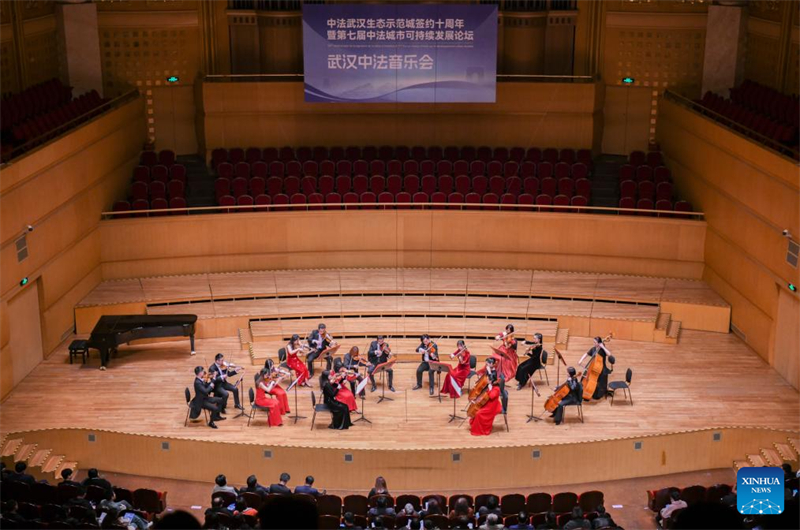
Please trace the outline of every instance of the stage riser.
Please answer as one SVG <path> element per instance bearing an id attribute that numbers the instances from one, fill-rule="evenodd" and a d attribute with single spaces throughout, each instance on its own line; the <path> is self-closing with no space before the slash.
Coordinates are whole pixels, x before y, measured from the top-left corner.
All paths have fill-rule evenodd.
<path id="1" fill-rule="evenodd" d="M 95 467 L 104 471 L 182 480 L 213 482 L 217 473 L 225 473 L 230 484 L 242 485 L 250 474 L 255 474 L 264 482 L 270 482 L 282 472 L 288 472 L 294 479 L 312 473 L 318 484 L 331 492 L 368 490 L 377 475 L 384 475 L 393 492 L 452 490 L 455 484 L 464 490 L 483 490 L 520 485 L 556 486 L 580 482 L 604 481 L 730 467 L 734 459 L 792 435 L 789 431 L 742 428 L 726 428 L 674 433 L 639 438 L 546 445 L 529 444 L 515 447 L 490 447 L 488 438 L 486 447 L 464 449 L 394 450 L 376 438 L 375 449 L 359 450 L 307 447 L 272 447 L 269 440 L 277 440 L 282 430 L 264 428 L 264 444 L 216 442 L 169 438 L 82 429 L 49 430 L 15 433 L 40 446 L 58 445 L 70 459 L 79 461 L 81 468 Z M 535 439 L 537 430 L 544 427 L 530 426 L 530 439 Z M 89 433 L 95 434 L 95 442 L 88 443 Z M 540 451 L 540 459 L 531 457 L 534 450 Z M 720 441 L 714 441 L 715 432 L 721 435 Z M 271 457 L 265 458 L 264 450 L 271 451 Z M 500 421 L 495 422 L 495 430 L 500 431 Z M 169 450 L 162 447 L 163 442 L 169 442 Z M 352 455 L 352 461 L 346 462 L 345 455 Z M 495 436 L 502 438 L 505 432 L 496 432 Z M 641 441 L 641 449 L 634 448 Z"/>

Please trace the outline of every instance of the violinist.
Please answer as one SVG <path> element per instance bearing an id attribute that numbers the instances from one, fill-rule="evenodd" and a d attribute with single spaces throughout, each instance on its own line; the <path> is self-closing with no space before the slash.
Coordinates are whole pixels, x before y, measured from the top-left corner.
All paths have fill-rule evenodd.
<path id="1" fill-rule="evenodd" d="M 308 335 L 307 341 L 312 351 L 308 355 L 306 359 L 310 378 L 314 375 L 313 361 L 322 355 L 326 363 L 326 369 L 330 371 L 333 359 L 332 356 L 339 350 L 340 344 L 336 343 L 328 332 L 324 323 L 320 323 L 317 328 Z"/>
<path id="2" fill-rule="evenodd" d="M 334 368 L 331 372 L 330 379 L 331 384 L 339 388 L 335 398 L 336 400 L 347 405 L 350 412 L 357 411 L 357 406 L 355 396 L 355 382 L 359 376 L 354 372 L 345 368 L 343 362 L 337 357 L 332 364 Z"/>
<path id="3" fill-rule="evenodd" d="M 372 384 L 371 391 L 375 392 L 377 388 L 374 376 L 374 370 L 379 365 L 387 362 L 392 355 L 391 350 L 384 336 L 378 335 L 376 340 L 371 342 L 368 352 L 368 358 L 369 362 L 368 371 L 370 380 Z M 393 369 L 390 368 L 386 370 L 388 378 L 389 391 L 395 392 L 393 385 Z"/>
<path id="4" fill-rule="evenodd" d="M 334 370 L 338 372 L 337 364 L 339 364 L 349 371 L 355 372 L 355 376 L 349 377 L 351 392 L 355 395 L 355 381 L 363 378 L 359 374 L 360 367 L 364 367 L 369 368 L 370 364 L 361 358 L 359 349 L 357 346 L 353 346 L 348 353 L 345 354 L 343 363 L 337 358 L 334 362 Z M 364 391 L 362 389 L 362 397 Z"/>
<path id="5" fill-rule="evenodd" d="M 229 394 L 233 393 L 235 408 L 245 411 L 240 402 L 239 387 L 235 384 L 231 384 L 227 379 L 243 372 L 244 368 L 235 366 L 224 361 L 224 355 L 221 353 L 217 353 L 214 362 L 209 368 L 209 372 L 216 375 L 216 380 L 214 392 L 216 396 L 222 398 L 222 408 L 221 413 L 225 413 L 227 406 Z"/>
<path id="6" fill-rule="evenodd" d="M 596 400 L 605 397 L 608 391 L 608 377 L 612 370 L 607 366 L 607 359 L 610 353 L 606 347 L 602 338 L 598 336 L 594 338 L 594 345 L 581 358 L 578 362 L 580 366 L 586 358 L 590 358 L 585 366 L 588 367 L 589 363 L 595 355 L 600 355 L 602 359 L 602 370 L 598 376 L 595 390 L 591 397 Z"/>
<path id="7" fill-rule="evenodd" d="M 271 359 L 267 359 L 265 363 L 265 368 L 267 372 L 265 376 L 267 380 L 267 392 L 275 398 L 280 405 L 280 410 L 281 416 L 290 412 L 289 403 L 286 391 L 282 388 L 280 384 L 286 377 L 290 376 L 290 372 L 277 367 Z"/>
<path id="8" fill-rule="evenodd" d="M 302 345 L 298 334 L 294 334 L 290 340 L 286 347 L 287 359 L 286 363 L 289 368 L 295 371 L 297 380 L 297 385 L 299 386 L 312 387 L 307 382 L 309 378 L 309 372 L 304 363 L 299 358 L 300 353 L 306 348 Z"/>
<path id="9" fill-rule="evenodd" d="M 517 342 L 514 336 L 515 330 L 513 324 L 508 324 L 503 332 L 494 338 L 502 343 L 497 347 L 491 347 L 493 352 L 492 357 L 496 358 L 498 366 L 498 370 L 503 377 L 505 381 L 509 381 L 516 376 L 518 363 L 517 348 Z"/>
<path id="10" fill-rule="evenodd" d="M 421 342 L 416 351 L 421 354 L 422 362 L 418 367 L 416 373 L 416 386 L 411 390 L 417 390 L 422 388 L 422 374 L 427 371 L 429 375 L 429 393 L 432 397 L 434 393 L 434 375 L 435 371 L 430 368 L 429 361 L 439 361 L 438 350 L 438 346 L 430 339 L 429 335 L 425 334 L 421 336 Z"/>
<path id="11" fill-rule="evenodd" d="M 269 396 L 272 389 L 275 385 L 275 380 L 271 380 L 269 369 L 265 368 L 260 371 L 256 380 L 256 393 L 254 405 L 269 409 L 269 422 L 270 426 L 282 426 L 281 414 L 282 406 L 279 400 Z"/>
<path id="12" fill-rule="evenodd" d="M 564 384 L 569 388 L 569 392 L 560 402 L 552 415 L 557 426 L 563 421 L 564 410 L 564 406 L 579 404 L 582 402 L 583 387 L 577 377 L 575 368 L 570 366 L 567 370 L 568 377 Z"/>
<path id="13" fill-rule="evenodd" d="M 330 371 L 324 370 L 320 377 L 320 387 L 322 391 L 324 404 L 331 410 L 332 416 L 332 422 L 328 428 L 341 430 L 348 429 L 352 424 L 350 417 L 350 412 L 348 406 L 335 399 L 340 390 L 330 382 Z"/>
<path id="14" fill-rule="evenodd" d="M 474 417 L 470 417 L 470 434 L 477 436 L 491 434 L 494 420 L 496 416 L 503 410 L 500 400 L 501 392 L 499 385 L 499 376 L 496 367 L 496 360 L 490 357 L 486 361 L 484 372 L 488 379 L 488 385 L 485 390 L 488 394 L 488 400 L 483 407 L 478 410 Z"/>
<path id="15" fill-rule="evenodd" d="M 535 333 L 531 346 L 527 351 L 525 355 L 529 358 L 518 366 L 516 373 L 516 379 L 518 383 L 517 390 L 521 390 L 536 371 L 542 368 L 542 360 L 541 360 L 543 349 L 543 337 L 541 333 Z"/>
<path id="16" fill-rule="evenodd" d="M 451 398 L 455 399 L 459 397 L 461 393 L 460 391 L 470 372 L 470 353 L 462 339 L 457 342 L 457 350 L 453 353 L 449 355 L 451 359 L 457 358 L 458 362 L 457 367 L 451 371 L 442 386 L 441 393 L 448 394 Z"/>
<path id="17" fill-rule="evenodd" d="M 194 384 L 195 396 L 190 403 L 190 418 L 194 419 L 198 418 L 203 409 L 209 410 L 211 414 L 208 426 L 214 429 L 218 428 L 214 422 L 225 420 L 220 414 L 223 398 L 210 396 L 214 389 L 213 378 L 204 370 L 202 366 L 198 366 L 194 368 L 195 377 Z"/>

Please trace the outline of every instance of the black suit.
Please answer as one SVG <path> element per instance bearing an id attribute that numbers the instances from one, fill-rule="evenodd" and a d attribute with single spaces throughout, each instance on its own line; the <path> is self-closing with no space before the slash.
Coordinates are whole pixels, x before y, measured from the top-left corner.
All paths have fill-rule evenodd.
<path id="1" fill-rule="evenodd" d="M 190 417 L 194 419 L 200 416 L 202 409 L 211 410 L 211 421 L 215 421 L 220 419 L 220 412 L 223 400 L 219 397 L 213 397 L 210 395 L 214 388 L 214 385 L 210 383 L 208 384 L 196 377 L 194 383 L 195 396 L 192 400 L 190 405 L 191 409 Z"/>
<path id="2" fill-rule="evenodd" d="M 582 403 L 583 387 L 577 378 L 568 378 L 567 382 L 565 382 L 570 388 L 569 394 L 561 400 L 554 414 L 554 417 L 556 425 L 560 424 L 563 421 L 564 407 L 568 405 L 574 405 Z"/>
<path id="3" fill-rule="evenodd" d="M 31 485 L 35 484 L 37 482 L 33 476 L 26 473 L 18 473 L 14 472 L 8 479 L 21 482 Z"/>
<path id="4" fill-rule="evenodd" d="M 376 367 L 380 364 L 387 362 L 389 357 L 388 353 L 381 352 L 380 347 L 377 340 L 371 342 L 368 352 L 368 360 L 374 366 L 368 367 L 369 378 L 374 388 L 376 385 L 373 373 Z M 393 387 L 393 369 L 386 370 L 388 377 L 388 381 L 389 387 Z"/>
<path id="5" fill-rule="evenodd" d="M 278 483 L 279 484 L 274 484 L 270 485 L 268 492 L 270 494 L 292 495 L 291 489 L 286 486 L 282 484 Z"/>
<path id="6" fill-rule="evenodd" d="M 429 384 L 432 393 L 435 386 L 435 382 L 434 377 L 435 371 L 431 369 L 426 357 L 429 356 L 425 353 L 426 347 L 421 344 L 417 350 L 422 355 L 422 362 L 418 367 L 416 373 L 416 383 L 418 387 L 422 387 L 422 374 L 427 371 L 429 375 Z M 431 352 L 429 360 L 438 361 L 438 347 L 433 341 L 429 345 Z"/>
<path id="7" fill-rule="evenodd" d="M 325 349 L 330 346 L 330 342 L 327 338 L 320 341 L 320 335 L 319 330 L 315 329 L 308 335 L 307 340 L 310 346 L 314 351 L 310 352 L 307 357 L 307 365 L 310 377 L 314 375 L 313 361 L 319 357 Z M 332 356 L 328 353 L 325 358 L 326 362 L 326 369 L 330 371 L 332 364 Z"/>
<path id="8" fill-rule="evenodd" d="M 98 477 L 93 478 L 88 478 L 83 481 L 81 485 L 85 488 L 88 488 L 88 486 L 97 486 L 102 488 L 110 499 L 113 489 L 111 484 L 108 480 Z M 68 483 L 72 481 L 63 481 L 63 483 Z"/>
<path id="9" fill-rule="evenodd" d="M 227 408 L 229 394 L 232 393 L 234 397 L 234 403 L 237 408 L 241 407 L 240 402 L 239 390 L 238 387 L 228 382 L 227 378 L 235 375 L 237 373 L 232 370 L 224 370 L 214 363 L 207 369 L 211 373 L 216 373 L 218 374 L 214 381 L 214 392 L 217 397 L 222 398 L 222 412 Z"/>

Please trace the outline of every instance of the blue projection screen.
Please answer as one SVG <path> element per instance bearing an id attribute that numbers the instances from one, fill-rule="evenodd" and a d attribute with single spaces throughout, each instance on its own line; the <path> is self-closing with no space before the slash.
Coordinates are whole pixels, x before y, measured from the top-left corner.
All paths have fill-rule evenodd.
<path id="1" fill-rule="evenodd" d="M 489 5 L 444 4 L 391 5 L 380 4 L 325 4 L 303 6 L 303 26 L 305 102 L 356 102 L 360 103 L 419 102 L 495 102 L 496 95 L 497 7 Z"/>

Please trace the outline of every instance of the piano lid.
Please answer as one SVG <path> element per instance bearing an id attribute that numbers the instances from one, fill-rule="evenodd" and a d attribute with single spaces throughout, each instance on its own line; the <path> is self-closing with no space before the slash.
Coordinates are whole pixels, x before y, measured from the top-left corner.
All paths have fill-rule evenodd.
<path id="1" fill-rule="evenodd" d="M 194 325 L 198 318 L 197 315 L 187 314 L 180 315 L 105 315 L 100 318 L 92 331 L 92 335 L 105 335 L 124 332 L 128 330 L 139 328 L 149 328 L 173 326 L 177 326 Z"/>

